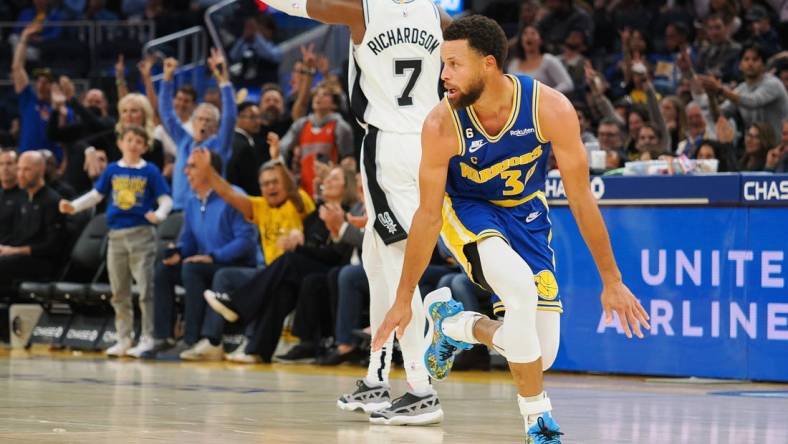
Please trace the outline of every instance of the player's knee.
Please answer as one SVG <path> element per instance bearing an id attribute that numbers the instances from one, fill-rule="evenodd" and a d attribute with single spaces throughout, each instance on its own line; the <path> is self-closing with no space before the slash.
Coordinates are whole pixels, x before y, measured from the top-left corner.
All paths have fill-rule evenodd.
<path id="1" fill-rule="evenodd" d="M 507 312 L 502 327 L 499 329 L 501 333 L 500 339 L 502 346 L 506 351 L 506 357 L 509 362 L 518 363 L 530 363 L 538 359 L 542 353 L 537 333 L 535 319 L 535 311 L 533 308 L 527 309 L 522 308 L 512 309 L 507 308 Z"/>
<path id="2" fill-rule="evenodd" d="M 542 366 L 543 371 L 545 371 L 552 367 L 556 359 L 558 350 L 558 344 L 556 343 L 555 345 L 551 344 L 542 344 L 541 348 Z"/>
<path id="3" fill-rule="evenodd" d="M 538 298 L 531 268 L 504 240 L 498 237 L 491 237 L 478 242 L 478 250 L 484 279 L 487 283 L 502 299 L 508 310 L 534 309 Z"/>
<path id="4" fill-rule="evenodd" d="M 542 353 L 542 362 L 543 370 L 547 370 L 552 366 L 556 359 L 559 347 L 560 339 L 560 313 L 552 311 L 538 311 L 536 315 L 536 327 Z"/>

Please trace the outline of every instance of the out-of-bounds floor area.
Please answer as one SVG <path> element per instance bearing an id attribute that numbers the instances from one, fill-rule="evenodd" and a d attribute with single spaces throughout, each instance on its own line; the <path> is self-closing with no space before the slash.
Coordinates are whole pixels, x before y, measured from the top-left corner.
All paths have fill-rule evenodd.
<path id="1" fill-rule="evenodd" d="M 126 442 L 207 443 L 408 443 L 419 444 L 456 443 L 521 443 L 523 423 L 516 404 L 516 392 L 506 371 L 456 373 L 437 385 L 445 415 L 442 425 L 425 427 L 394 427 L 369 424 L 364 415 L 339 411 L 335 404 L 337 396 L 356 387 L 353 382 L 365 373 L 358 367 L 323 368 L 305 365 L 261 365 L 247 366 L 225 363 L 180 363 L 109 360 L 98 354 L 75 354 L 64 352 L 0 350 L 0 443 L 121 443 Z M 788 386 L 717 381 L 655 380 L 646 378 L 563 374 L 548 374 L 545 386 L 553 402 L 554 415 L 565 433 L 563 443 L 753 443 L 788 444 Z M 407 388 L 401 371 L 394 371 L 392 384 L 395 397 Z"/>

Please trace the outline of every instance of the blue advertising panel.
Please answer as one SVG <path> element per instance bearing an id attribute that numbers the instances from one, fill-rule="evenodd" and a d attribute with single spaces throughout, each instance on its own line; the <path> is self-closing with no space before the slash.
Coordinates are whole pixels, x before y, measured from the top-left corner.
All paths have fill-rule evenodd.
<path id="1" fill-rule="evenodd" d="M 599 299 L 601 285 L 591 256 L 567 207 L 553 207 L 551 213 L 554 229 L 553 247 L 556 253 L 558 281 L 565 309 L 562 321 L 562 344 L 554 368 L 563 370 L 775 380 L 788 380 L 788 295 L 785 290 L 787 241 L 784 228 L 788 218 L 788 209 L 645 207 L 604 207 L 602 211 L 611 235 L 614 250 L 626 283 L 651 315 L 652 330 L 644 340 L 628 340 L 616 325 L 604 325 Z"/>
<path id="2" fill-rule="evenodd" d="M 749 379 L 788 381 L 788 288 L 786 284 L 788 275 L 788 207 L 780 208 L 749 208 L 749 246 L 745 255 L 745 284 L 747 303 L 755 307 L 758 318 L 746 339 L 749 345 L 748 361 Z"/>
<path id="3" fill-rule="evenodd" d="M 740 202 L 740 191 L 741 175 L 733 173 L 702 176 L 599 176 L 591 178 L 591 188 L 596 198 L 604 201 L 635 200 L 641 204 L 659 204 L 667 200 L 672 200 L 679 204 L 683 200 L 696 204 L 736 204 Z M 553 200 L 566 200 L 566 194 L 560 178 L 548 178 L 545 189 L 547 198 Z M 788 176 L 785 177 L 788 185 Z"/>

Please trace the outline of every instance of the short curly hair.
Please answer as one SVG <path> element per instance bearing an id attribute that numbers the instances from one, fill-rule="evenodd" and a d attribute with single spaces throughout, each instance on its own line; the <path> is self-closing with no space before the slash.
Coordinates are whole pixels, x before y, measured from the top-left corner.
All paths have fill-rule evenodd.
<path id="1" fill-rule="evenodd" d="M 507 40 L 504 31 L 496 22 L 489 18 L 481 15 L 472 15 L 453 21 L 444 31 L 444 41 L 467 40 L 470 47 L 483 56 L 491 55 L 496 59 L 496 63 L 499 69 L 503 69 L 503 65 L 507 56 Z"/>

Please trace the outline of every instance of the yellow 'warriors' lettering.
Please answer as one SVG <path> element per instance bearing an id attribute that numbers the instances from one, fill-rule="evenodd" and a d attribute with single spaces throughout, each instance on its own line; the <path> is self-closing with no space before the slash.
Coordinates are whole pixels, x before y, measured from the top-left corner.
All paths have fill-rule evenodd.
<path id="1" fill-rule="evenodd" d="M 476 183 L 485 183 L 494 178 L 499 176 L 512 167 L 523 165 L 533 162 L 539 158 L 543 153 L 541 145 L 530 152 L 522 155 L 506 159 L 480 171 L 463 162 L 460 162 L 461 176 Z M 529 176 L 534 171 L 532 167 Z"/>

